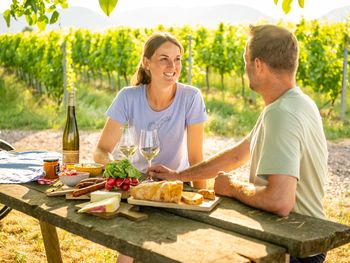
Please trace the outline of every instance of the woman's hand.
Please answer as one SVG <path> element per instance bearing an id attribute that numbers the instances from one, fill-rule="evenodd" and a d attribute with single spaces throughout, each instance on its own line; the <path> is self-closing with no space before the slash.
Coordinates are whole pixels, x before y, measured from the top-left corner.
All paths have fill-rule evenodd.
<path id="1" fill-rule="evenodd" d="M 149 177 L 154 178 L 165 180 L 180 180 L 178 172 L 170 169 L 162 165 L 156 165 L 148 168 L 147 172 L 146 172 Z"/>

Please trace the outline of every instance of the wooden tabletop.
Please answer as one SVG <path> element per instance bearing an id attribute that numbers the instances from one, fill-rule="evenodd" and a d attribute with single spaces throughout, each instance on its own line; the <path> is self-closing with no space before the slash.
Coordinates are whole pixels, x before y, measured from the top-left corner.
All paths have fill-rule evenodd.
<path id="1" fill-rule="evenodd" d="M 0 203 L 4 204 L 38 219 L 42 222 L 46 222 L 53 226 L 56 226 L 127 255 L 132 256 L 143 262 L 264 262 L 286 262 L 285 248 L 227 230 L 215 226 L 172 214 L 161 209 L 151 208 L 144 209 L 148 216 L 148 220 L 136 222 L 120 217 L 109 219 L 103 219 L 87 214 L 78 214 L 73 207 L 82 200 L 67 200 L 63 197 L 47 197 L 43 190 L 47 188 L 34 183 L 18 185 L 0 184 Z"/>
<path id="2" fill-rule="evenodd" d="M 302 215 L 296 213 L 292 213 L 287 217 L 280 217 L 264 211 L 250 207 L 230 198 L 223 198 L 215 211 L 208 214 L 200 213 L 195 211 L 183 210 L 166 210 L 169 212 L 225 229 L 258 239 L 280 245 L 286 248 L 290 255 L 300 257 L 304 257 L 317 254 L 328 251 L 332 249 L 350 242 L 350 226 L 340 224 L 330 221 Z"/>

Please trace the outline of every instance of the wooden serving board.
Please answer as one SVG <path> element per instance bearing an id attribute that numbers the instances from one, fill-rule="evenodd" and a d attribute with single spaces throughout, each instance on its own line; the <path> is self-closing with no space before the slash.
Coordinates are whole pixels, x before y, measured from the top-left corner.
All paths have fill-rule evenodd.
<path id="1" fill-rule="evenodd" d="M 201 205 L 192 205 L 186 204 L 183 202 L 177 203 L 163 202 L 144 200 L 139 200 L 132 197 L 129 197 L 127 200 L 129 204 L 144 206 L 160 207 L 165 208 L 183 209 L 187 210 L 191 210 L 208 212 L 210 211 L 220 202 L 221 198 L 217 196 L 216 195 L 215 200 L 211 200 L 205 199 L 204 200 Z"/>
<path id="2" fill-rule="evenodd" d="M 127 203 L 121 202 L 118 210 L 114 212 L 96 213 L 88 212 L 84 212 L 86 213 L 97 216 L 102 218 L 107 219 L 113 218 L 117 216 L 122 216 L 129 219 L 133 221 L 142 221 L 148 219 L 148 215 L 145 213 L 138 212 L 138 207 L 136 206 L 131 205 Z M 86 203 L 79 204 L 74 207 L 78 210 L 80 209 L 87 204 L 91 203 L 90 202 L 86 202 Z"/>

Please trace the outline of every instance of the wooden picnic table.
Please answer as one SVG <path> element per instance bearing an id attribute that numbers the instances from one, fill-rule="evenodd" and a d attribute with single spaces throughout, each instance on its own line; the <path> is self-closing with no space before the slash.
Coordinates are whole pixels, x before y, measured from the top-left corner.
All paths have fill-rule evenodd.
<path id="1" fill-rule="evenodd" d="M 76 200 L 67 200 L 62 197 L 47 197 L 45 191 L 47 187 L 32 183 L 19 185 L 11 184 L 0 184 L 0 202 L 39 220 L 44 241 L 48 262 L 62 262 L 56 228 L 58 227 L 135 258 L 137 262 L 289 262 L 289 254 L 303 256 L 327 251 L 343 244 L 350 242 L 350 227 L 332 222 L 296 214 L 283 218 L 246 206 L 232 199 L 224 198 L 217 208 L 210 213 L 168 209 L 162 209 L 143 207 L 141 211 L 148 214 L 148 220 L 136 222 L 120 217 L 109 219 L 103 219 L 87 214 L 78 214 L 75 209 L 75 205 L 80 202 Z"/>

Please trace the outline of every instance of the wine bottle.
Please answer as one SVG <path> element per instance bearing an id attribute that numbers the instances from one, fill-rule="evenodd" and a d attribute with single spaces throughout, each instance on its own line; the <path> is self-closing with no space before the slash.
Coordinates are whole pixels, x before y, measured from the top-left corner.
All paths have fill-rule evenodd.
<path id="1" fill-rule="evenodd" d="M 67 117 L 64 131 L 63 136 L 63 164 L 72 164 L 79 163 L 79 133 L 75 113 L 75 93 L 70 91 L 69 97 L 67 113 Z"/>

